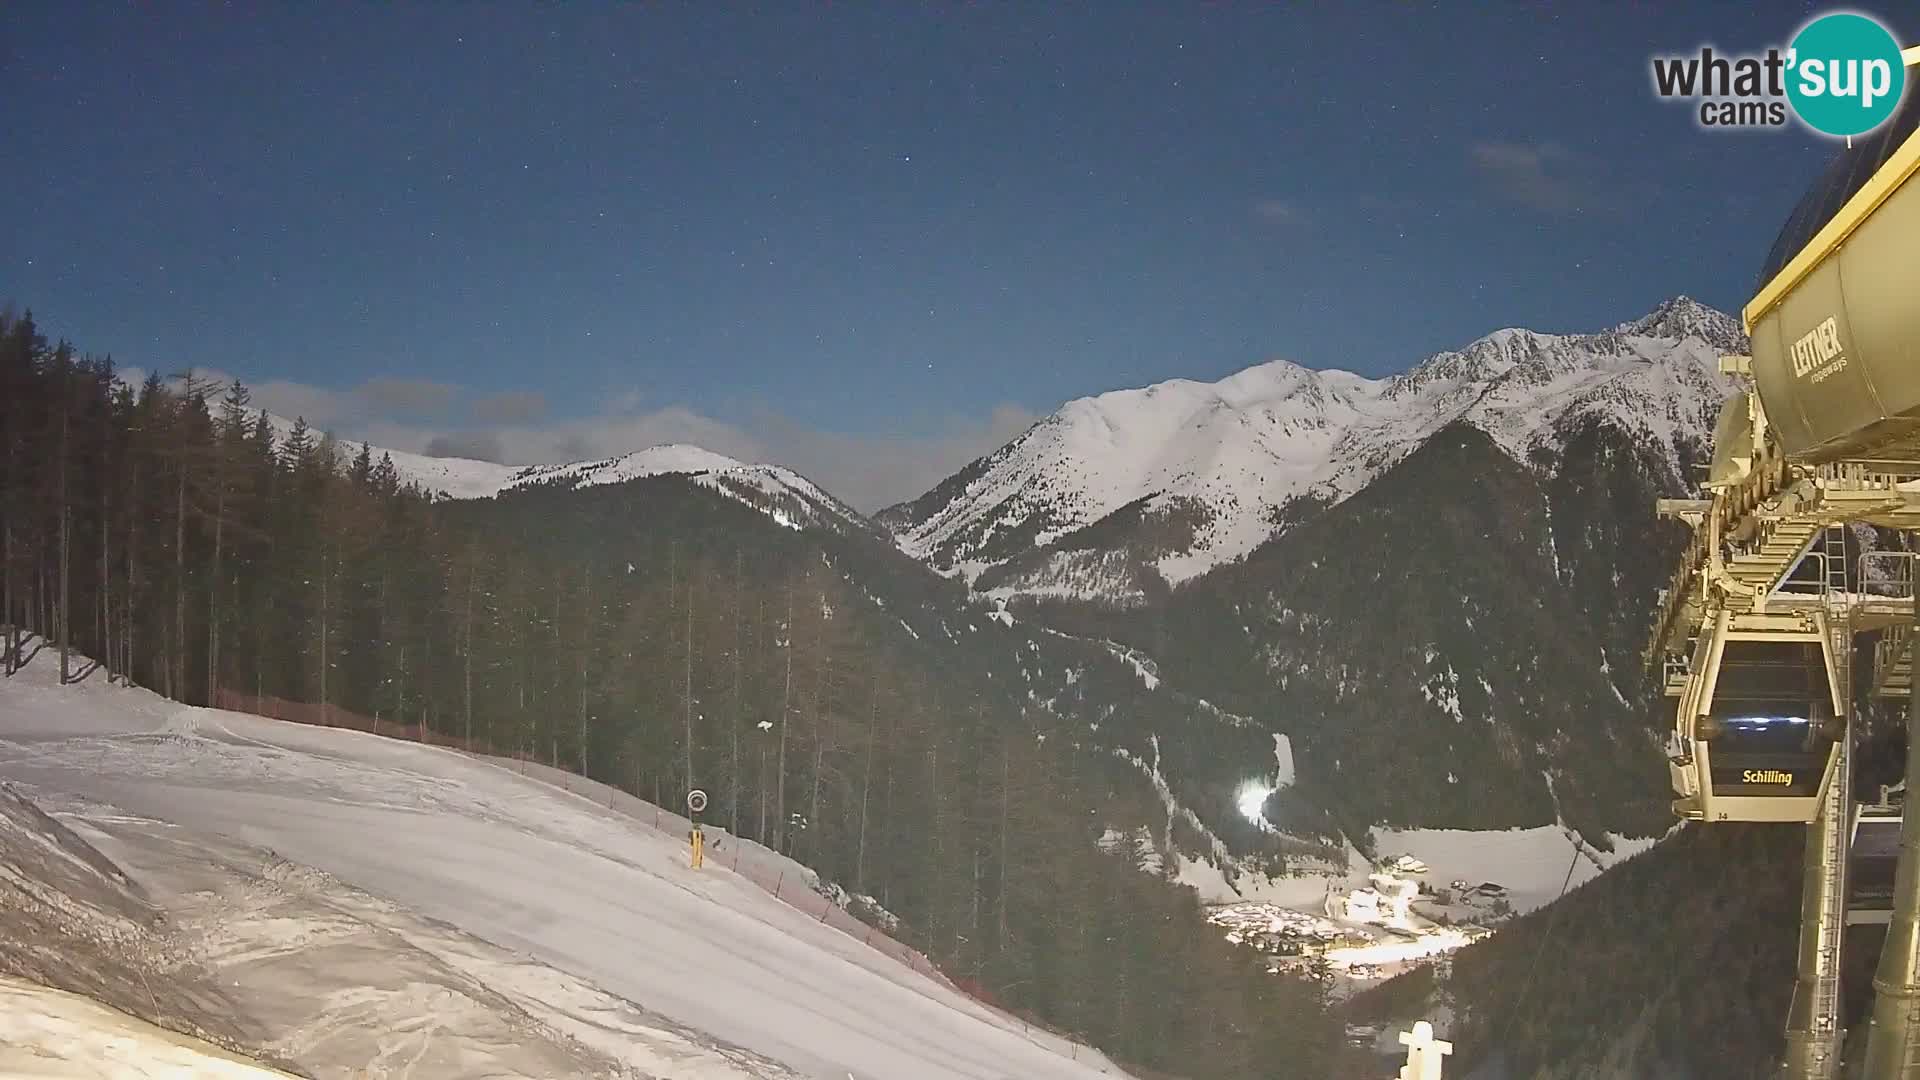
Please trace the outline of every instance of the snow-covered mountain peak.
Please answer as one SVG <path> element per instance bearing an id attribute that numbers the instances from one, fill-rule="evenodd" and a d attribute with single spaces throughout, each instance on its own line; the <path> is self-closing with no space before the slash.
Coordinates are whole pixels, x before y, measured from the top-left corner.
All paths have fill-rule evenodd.
<path id="1" fill-rule="evenodd" d="M 1209 385 L 1223 401 L 1238 409 L 1303 396 L 1319 399 L 1351 393 L 1351 380 L 1360 378 L 1347 372 L 1319 372 L 1285 360 L 1275 360 L 1242 370 Z"/>
<path id="2" fill-rule="evenodd" d="M 1621 333 L 1676 340 L 1695 338 L 1728 352 L 1743 350 L 1747 343 L 1738 319 L 1682 294 L 1663 302 L 1642 318 L 1620 325 L 1616 330 Z"/>
<path id="3" fill-rule="evenodd" d="M 703 487 L 764 512 L 785 527 L 797 529 L 817 525 L 842 529 L 871 527 L 860 514 L 794 471 L 780 466 L 749 463 L 690 444 L 669 443 L 606 458 L 563 463 L 520 466 L 371 447 L 371 458 L 390 457 L 402 483 L 415 483 L 424 490 L 455 499 L 489 498 L 507 491 L 551 484 L 571 488 L 594 487 L 665 475 L 685 475 Z M 278 441 L 285 442 L 296 422 L 270 413 L 268 419 Z M 335 448 L 344 458 L 355 454 L 360 443 L 343 440 Z"/>
<path id="4" fill-rule="evenodd" d="M 1459 349 L 1434 354 L 1408 370 L 1385 381 L 1384 397 L 1397 398 L 1418 396 L 1437 383 L 1480 383 L 1496 378 L 1530 362 L 1538 362 L 1542 353 L 1564 339 L 1521 328 L 1504 328 L 1490 333 Z"/>
<path id="5" fill-rule="evenodd" d="M 1330 504 L 1353 494 L 1451 422 L 1472 422 L 1523 463 L 1535 449 L 1555 450 L 1572 423 L 1590 417 L 1645 438 L 1676 466 L 1683 442 L 1704 437 L 1730 385 L 1718 373 L 1718 353 L 1744 344 L 1731 317 L 1679 296 L 1638 321 L 1589 335 L 1548 334 L 1522 328 L 1499 329 L 1455 350 L 1436 353 L 1400 375 L 1374 380 L 1341 370 L 1315 370 L 1282 360 L 1256 365 L 1212 383 L 1180 379 L 1073 400 L 989 457 L 977 461 L 920 499 L 883 513 L 903 551 L 974 579 L 989 568 L 1016 561 L 1025 580 L 1008 585 L 1004 571 L 995 592 L 1101 596 L 1139 587 L 1108 544 L 1145 544 L 1158 575 L 1174 583 L 1246 554 L 1282 529 L 1297 499 Z M 1079 532 L 1123 513 L 1097 539 Z"/>
<path id="6" fill-rule="evenodd" d="M 600 486 L 665 475 L 685 475 L 698 485 L 762 511 L 786 528 L 799 529 L 812 525 L 836 528 L 868 527 L 860 514 L 800 475 L 782 466 L 749 463 L 690 444 L 664 444 L 600 460 L 518 468 L 495 492 L 547 484 L 576 488 Z"/>
<path id="7" fill-rule="evenodd" d="M 504 487 L 518 487 L 547 482 L 569 482 L 574 486 L 592 486 L 666 474 L 699 474 L 745 468 L 744 462 L 688 444 L 662 444 L 637 451 L 602 459 L 558 464 L 526 466 L 518 470 Z"/>

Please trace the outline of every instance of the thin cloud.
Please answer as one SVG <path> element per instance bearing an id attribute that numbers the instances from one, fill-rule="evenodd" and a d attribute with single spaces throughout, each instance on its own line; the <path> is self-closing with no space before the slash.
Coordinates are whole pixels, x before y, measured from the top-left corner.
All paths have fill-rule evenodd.
<path id="1" fill-rule="evenodd" d="M 1307 218 L 1303 210 L 1298 204 L 1284 199 L 1268 198 L 1256 201 L 1253 206 L 1253 212 L 1255 219 L 1266 225 L 1287 227 L 1300 226 L 1307 223 Z"/>
<path id="2" fill-rule="evenodd" d="M 1552 141 L 1532 142 L 1480 141 L 1471 145 L 1469 152 L 1471 165 L 1496 195 L 1505 200 L 1540 212 L 1561 213 L 1587 209 L 1594 193 L 1585 183 L 1578 157 L 1565 146 Z"/>
<path id="3" fill-rule="evenodd" d="M 460 458 L 504 464 L 506 459 L 501 440 L 495 433 L 487 431 L 465 431 L 434 436 L 428 440 L 422 451 L 426 456 L 440 458 Z"/>
<path id="4" fill-rule="evenodd" d="M 473 403 L 471 414 L 475 422 L 483 424 L 506 424 L 529 423 L 547 416 L 548 405 L 544 394 L 536 391 L 515 391 L 493 394 L 479 398 Z"/>
<path id="5" fill-rule="evenodd" d="M 288 380 L 272 380 L 255 385 L 249 384 L 252 395 L 252 407 L 267 410 L 281 416 L 304 418 L 312 428 L 330 430 L 364 416 L 370 412 L 361 395 L 354 392 L 342 392 Z"/>
<path id="6" fill-rule="evenodd" d="M 356 389 L 355 393 L 364 398 L 375 410 L 417 414 L 423 416 L 443 416 L 459 395 L 459 388 L 446 383 L 423 379 L 390 377 L 377 377 L 368 380 Z"/>
<path id="7" fill-rule="evenodd" d="M 252 385 L 253 405 L 289 418 L 301 416 L 316 430 L 328 431 L 345 440 L 438 457 L 454 457 L 522 465 L 604 458 L 665 443 L 689 443 L 751 463 L 779 464 L 796 470 L 859 509 L 871 511 L 918 496 L 972 460 L 998 448 L 1040 417 L 1030 409 L 1009 402 L 979 415 L 955 415 L 911 433 L 852 434 L 812 427 L 769 407 L 757 410 L 737 421 L 720 419 L 683 405 L 652 405 L 637 390 L 613 394 L 605 411 L 587 416 L 550 417 L 547 400 L 538 393 L 478 395 L 459 387 L 447 387 L 449 394 L 404 385 L 411 380 L 385 379 L 344 392 L 283 379 Z M 422 423 L 416 409 L 443 399 L 471 403 L 472 422 L 463 426 Z M 201 369 L 200 377 L 222 385 L 233 380 L 229 373 Z M 122 368 L 122 376 L 136 383 L 144 371 Z"/>
<path id="8" fill-rule="evenodd" d="M 909 436 L 853 435 L 824 431 L 800 425 L 773 411 L 764 411 L 753 424 L 768 445 L 784 455 L 783 462 L 812 478 L 861 510 L 872 511 L 919 496 L 971 461 L 1004 445 L 1040 418 L 1035 412 L 1014 403 L 1001 403 L 982 416 L 953 416 L 930 433 Z"/>

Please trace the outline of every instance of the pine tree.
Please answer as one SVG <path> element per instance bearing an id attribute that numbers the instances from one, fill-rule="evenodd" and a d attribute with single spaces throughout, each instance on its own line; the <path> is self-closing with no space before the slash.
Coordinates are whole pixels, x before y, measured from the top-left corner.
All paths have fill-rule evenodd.
<path id="1" fill-rule="evenodd" d="M 228 689 L 373 719 L 387 732 L 458 733 L 478 750 L 534 753 L 678 806 L 678 786 L 699 783 L 724 799 L 728 826 L 797 855 L 825 877 L 877 897 L 956 982 L 1085 1033 L 1155 1070 L 1254 1076 L 1296 1060 L 1306 1076 L 1326 1074 L 1324 1006 L 1289 981 L 1246 970 L 1179 888 L 1102 852 L 1088 826 L 1164 813 L 1134 771 L 1101 746 L 1074 744 L 1087 715 L 1152 705 L 1145 697 L 1059 701 L 1030 715 L 991 635 L 924 642 L 901 619 L 967 619 L 955 595 L 862 551 L 870 538 L 768 527 L 760 511 L 673 476 L 591 491 L 529 490 L 472 502 L 437 500 L 402 480 L 391 458 L 361 443 L 341 462 L 337 443 L 297 420 L 284 442 L 234 383 L 210 415 L 204 387 L 151 379 L 137 392 L 113 382 L 110 362 L 67 355 L 64 399 L 47 373 L 52 354 L 23 320 L 0 319 L 0 624 L 39 629 L 119 670 L 123 678 L 196 700 Z M 875 575 L 851 585 L 854 564 Z"/>

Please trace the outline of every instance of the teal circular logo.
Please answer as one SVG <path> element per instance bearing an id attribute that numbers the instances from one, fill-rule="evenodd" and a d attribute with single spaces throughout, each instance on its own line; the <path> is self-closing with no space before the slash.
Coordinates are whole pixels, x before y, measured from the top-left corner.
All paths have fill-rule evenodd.
<path id="1" fill-rule="evenodd" d="M 1886 28 L 1864 15 L 1836 12 L 1816 19 L 1802 29 L 1790 44 L 1787 95 L 1798 117 L 1816 131 L 1833 136 L 1855 136 L 1873 130 L 1891 116 L 1903 97 L 1906 75 L 1898 43 Z"/>

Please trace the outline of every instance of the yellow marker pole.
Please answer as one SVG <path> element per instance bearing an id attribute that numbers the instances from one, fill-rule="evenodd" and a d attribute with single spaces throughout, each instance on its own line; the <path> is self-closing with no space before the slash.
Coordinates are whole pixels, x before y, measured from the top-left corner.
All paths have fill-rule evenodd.
<path id="1" fill-rule="evenodd" d="M 688 792 L 686 803 L 690 817 L 690 866 L 696 870 L 702 868 L 704 851 L 704 840 L 700 817 L 708 804 L 708 796 L 702 789 L 694 788 Z"/>

